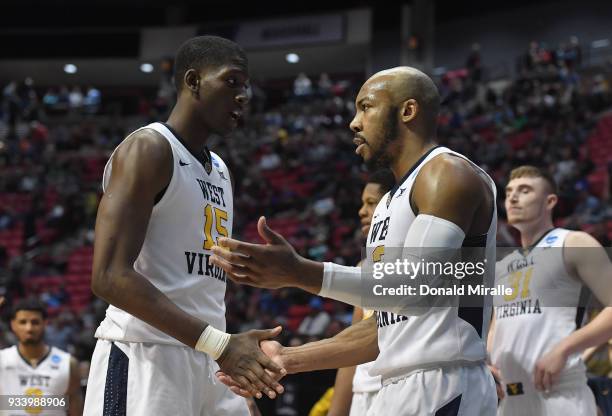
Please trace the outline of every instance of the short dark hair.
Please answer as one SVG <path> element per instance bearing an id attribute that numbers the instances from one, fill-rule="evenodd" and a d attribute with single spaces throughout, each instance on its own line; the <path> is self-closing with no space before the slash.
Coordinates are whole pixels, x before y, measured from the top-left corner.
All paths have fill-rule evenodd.
<path id="1" fill-rule="evenodd" d="M 35 298 L 26 298 L 18 301 L 13 307 L 11 313 L 10 319 L 13 320 L 16 316 L 19 311 L 33 311 L 41 313 L 43 319 L 47 319 L 48 315 L 46 305 L 41 301 Z"/>
<path id="2" fill-rule="evenodd" d="M 392 189 L 395 184 L 395 177 L 390 169 L 380 169 L 371 174 L 367 179 L 366 183 L 374 183 L 379 185 L 381 189 L 383 195 Z"/>
<path id="3" fill-rule="evenodd" d="M 514 169 L 510 172 L 510 176 L 509 180 L 525 177 L 534 178 L 542 178 L 547 184 L 549 188 L 550 193 L 554 194 L 558 193 L 556 181 L 554 179 L 546 170 L 530 165 L 523 165 Z"/>
<path id="4" fill-rule="evenodd" d="M 221 37 L 208 35 L 195 37 L 188 40 L 181 45 L 177 52 L 175 60 L 174 82 L 178 93 L 181 91 L 184 77 L 186 72 L 191 69 L 201 70 L 205 68 L 217 68 L 225 64 L 232 62 L 245 67 L 249 66 L 245 51 L 237 43 Z"/>

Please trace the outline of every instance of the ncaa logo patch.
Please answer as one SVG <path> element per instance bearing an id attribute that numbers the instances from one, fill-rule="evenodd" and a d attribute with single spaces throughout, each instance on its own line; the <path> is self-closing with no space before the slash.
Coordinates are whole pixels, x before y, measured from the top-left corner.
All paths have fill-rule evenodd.
<path id="1" fill-rule="evenodd" d="M 545 239 L 545 243 L 547 244 L 551 244 L 555 242 L 558 238 L 558 236 L 554 235 L 553 236 L 549 236 Z"/>
<path id="2" fill-rule="evenodd" d="M 56 364 L 57 364 L 61 361 L 61 357 L 59 355 L 55 354 L 51 357 L 51 361 Z"/>

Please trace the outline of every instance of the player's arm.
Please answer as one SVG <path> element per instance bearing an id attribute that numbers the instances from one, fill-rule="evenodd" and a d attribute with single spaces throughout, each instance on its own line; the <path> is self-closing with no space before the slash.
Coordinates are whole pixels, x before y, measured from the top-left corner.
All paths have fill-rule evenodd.
<path id="1" fill-rule="evenodd" d="M 172 176 L 173 158 L 170 146 L 164 138 L 151 130 L 144 129 L 129 137 L 116 151 L 112 163 L 112 174 L 98 209 L 95 233 L 95 244 L 92 280 L 92 291 L 107 302 L 127 312 L 189 346 L 210 354 L 222 367 L 242 380 L 246 379 L 265 390 L 261 380 L 265 380 L 266 386 L 280 388 L 278 384 L 267 375 L 263 368 L 267 368 L 277 374 L 281 374 L 281 369 L 267 358 L 258 348 L 258 341 L 276 336 L 279 331 L 253 332 L 229 336 L 213 328 L 209 328 L 207 323 L 187 313 L 176 305 L 147 279 L 135 271 L 133 266 L 143 244 L 156 196 L 166 188 Z"/>
<path id="2" fill-rule="evenodd" d="M 534 382 L 537 388 L 547 391 L 556 382 L 570 355 L 584 351 L 588 348 L 605 343 L 612 337 L 612 287 L 612 264 L 603 247 L 589 234 L 582 232 L 571 232 L 566 238 L 563 250 L 566 267 L 570 273 L 582 281 L 595 295 L 602 305 L 606 306 L 593 320 L 564 339 L 535 363 Z"/>
<path id="3" fill-rule="evenodd" d="M 350 410 L 353 392 L 352 389 L 353 380 L 356 369 L 355 365 L 338 369 L 334 386 L 334 392 L 328 415 L 329 416 L 337 416 L 348 415 Z M 352 323 L 354 325 L 362 321 L 363 317 L 363 308 L 355 307 L 353 312 Z"/>
<path id="4" fill-rule="evenodd" d="M 375 360 L 379 354 L 376 319 L 367 319 L 345 329 L 334 337 L 306 344 L 296 347 L 282 347 L 279 354 L 289 373 L 298 373 L 329 369 L 334 369 L 357 365 Z"/>
<path id="5" fill-rule="evenodd" d="M 71 357 L 70 364 L 70 368 L 69 385 L 67 393 L 69 404 L 69 410 L 68 412 L 69 416 L 81 416 L 83 412 L 83 400 L 80 379 L 80 374 L 78 362 L 74 357 Z"/>
<path id="6" fill-rule="evenodd" d="M 371 318 L 362 321 L 345 329 L 334 337 L 294 347 L 285 347 L 274 341 L 262 341 L 262 349 L 271 359 L 278 363 L 290 373 L 297 373 L 339 368 L 352 366 L 372 361 L 376 359 L 378 355 L 377 328 L 375 319 Z M 218 372 L 217 377 L 235 393 L 244 397 L 250 397 L 250 393 L 242 388 L 240 384 L 223 372 Z"/>
<path id="7" fill-rule="evenodd" d="M 333 263 L 320 263 L 300 257 L 286 240 L 267 226 L 265 218 L 261 217 L 258 223 L 258 232 L 267 244 L 251 244 L 228 238 L 219 238 L 219 247 L 213 247 L 212 262 L 225 270 L 230 278 L 239 283 L 268 288 L 297 287 L 306 291 L 356 306 L 362 306 L 363 298 L 359 282 L 362 268 L 337 265 Z M 409 248 L 432 247 L 443 247 L 454 249 L 461 247 L 465 234 L 470 228 L 476 211 L 483 199 L 481 179 L 467 162 L 457 157 L 448 156 L 435 159 L 424 167 L 414 184 L 413 199 L 419 214 L 408 231 L 402 256 L 410 256 Z M 380 309 L 396 313 L 405 311 L 392 306 Z M 412 301 L 404 298 L 405 307 Z M 413 254 L 420 259 L 421 254 Z M 393 259 L 385 258 L 388 263 Z"/>

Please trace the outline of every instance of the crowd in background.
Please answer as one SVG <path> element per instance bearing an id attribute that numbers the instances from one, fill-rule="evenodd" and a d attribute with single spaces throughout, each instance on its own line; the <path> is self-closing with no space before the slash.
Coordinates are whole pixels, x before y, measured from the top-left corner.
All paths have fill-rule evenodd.
<path id="1" fill-rule="evenodd" d="M 120 117 L 106 113 L 99 89 L 61 86 L 44 90 L 35 87 L 31 79 L 5 85 L 0 104 L 0 294 L 8 297 L 39 296 L 53 311 L 47 331 L 47 342 L 76 354 L 80 360 L 89 360 L 94 344 L 93 332 L 104 314 L 105 304 L 91 295 L 76 308 L 70 283 L 61 277 L 70 273 L 73 253 L 92 246 L 102 170 L 113 148 L 133 129 L 159 119 L 170 106 L 169 80 L 166 66 L 158 97 L 151 97 L 145 111 Z M 498 244 L 516 245 L 515 234 L 504 222 L 503 191 L 510 169 L 524 163 L 544 166 L 558 181 L 561 200 L 556 212 L 556 224 L 576 229 L 587 229 L 606 246 L 610 246 L 612 211 L 610 200 L 610 168 L 588 143 L 612 104 L 612 67 L 582 68 L 579 42 L 573 39 L 555 51 L 547 50 L 534 41 L 519 61 L 514 79 L 488 80 L 480 63 L 480 49 L 475 45 L 464 68 L 441 75 L 437 80 L 442 98 L 438 142 L 464 154 L 486 169 L 498 184 L 500 222 Z M 352 265 L 360 261 L 362 242 L 357 212 L 366 173 L 354 152 L 353 135 L 348 126 L 355 112 L 354 98 L 360 85 L 319 73 L 316 82 L 300 73 L 281 105 L 268 104 L 263 86 L 253 85 L 251 106 L 244 125 L 228 139 L 213 138 L 208 146 L 223 157 L 235 176 L 235 235 L 256 242 L 255 221 L 262 214 L 306 257 Z M 351 308 L 292 289 L 269 291 L 228 284 L 227 292 L 227 326 L 229 333 L 283 324 L 283 343 L 292 345 L 336 334 L 350 323 Z M 14 341 L 5 320 L 0 321 L 0 348 Z M 57 276 L 57 285 L 40 285 L 40 277 Z M 606 140 L 612 144 L 612 128 Z"/>

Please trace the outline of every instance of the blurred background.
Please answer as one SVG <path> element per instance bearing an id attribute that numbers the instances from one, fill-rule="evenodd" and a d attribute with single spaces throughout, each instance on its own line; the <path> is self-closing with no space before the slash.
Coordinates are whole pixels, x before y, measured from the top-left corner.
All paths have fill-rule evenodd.
<path id="1" fill-rule="evenodd" d="M 234 236 L 258 242 L 255 223 L 261 214 L 306 257 L 353 265 L 359 261 L 362 242 L 357 212 L 366 173 L 355 153 L 348 124 L 354 115 L 354 99 L 361 84 L 375 71 L 399 65 L 412 65 L 427 72 L 438 84 L 443 100 L 438 133 L 438 141 L 478 162 L 497 181 L 501 198 L 509 170 L 520 164 L 533 164 L 549 170 L 561 186 L 555 225 L 588 231 L 608 248 L 612 237 L 612 206 L 610 202 L 612 163 L 612 4 L 608 1 L 519 1 L 507 2 L 426 0 L 371 2 L 362 1 L 229 4 L 221 1 L 162 1 L 108 0 L 104 2 L 3 0 L 0 10 L 0 291 L 7 299 L 0 322 L 0 348 L 16 342 L 8 327 L 8 309 L 16 299 L 35 295 L 47 303 L 51 317 L 45 333 L 48 343 L 69 351 L 81 361 L 85 388 L 88 365 L 95 343 L 93 334 L 107 306 L 90 292 L 93 232 L 103 168 L 112 150 L 135 128 L 166 118 L 176 98 L 172 80 L 174 54 L 181 43 L 194 35 L 215 34 L 237 41 L 248 53 L 251 77 L 251 101 L 244 125 L 228 139 L 214 137 L 208 146 L 223 157 L 236 179 Z M 227 321 L 229 333 L 283 324 L 282 343 L 294 345 L 336 334 L 350 323 L 351 307 L 293 290 L 266 291 L 229 284 L 227 292 Z M 287 393 L 274 402 L 264 399 L 258 402 L 264 415 L 304 415 L 333 382 L 334 370 L 288 377 L 285 383 Z M 515 245 L 517 235 L 506 225 L 503 201 L 499 201 L 498 245 Z M 608 376 L 611 365 L 601 366 L 601 353 L 593 374 Z"/>

